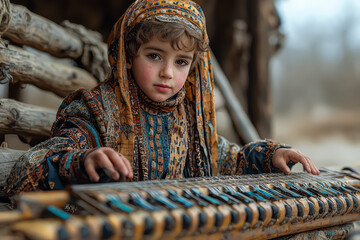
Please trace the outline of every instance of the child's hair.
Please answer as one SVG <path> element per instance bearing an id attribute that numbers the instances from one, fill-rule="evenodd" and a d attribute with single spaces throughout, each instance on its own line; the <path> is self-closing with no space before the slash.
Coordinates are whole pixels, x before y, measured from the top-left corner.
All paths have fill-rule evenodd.
<path id="1" fill-rule="evenodd" d="M 200 59 L 201 53 L 208 50 L 208 44 L 203 45 L 203 38 L 201 34 L 187 27 L 182 24 L 174 22 L 165 22 L 159 21 L 155 19 L 150 20 L 141 22 L 134 27 L 125 37 L 125 44 L 126 58 L 130 59 L 136 56 L 137 52 L 141 45 L 148 42 L 155 36 L 162 40 L 170 41 L 173 48 L 176 49 L 181 49 L 185 48 L 190 50 L 189 51 L 195 50 L 194 58 L 191 66 L 190 71 L 192 71 Z M 190 40 L 190 46 L 185 45 L 181 40 L 184 33 Z"/>

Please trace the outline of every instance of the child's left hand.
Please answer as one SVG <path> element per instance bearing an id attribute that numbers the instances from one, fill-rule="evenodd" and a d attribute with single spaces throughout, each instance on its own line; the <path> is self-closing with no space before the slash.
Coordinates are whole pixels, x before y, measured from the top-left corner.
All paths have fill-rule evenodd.
<path id="1" fill-rule="evenodd" d="M 280 148 L 275 151 L 275 152 L 273 156 L 272 161 L 273 166 L 278 168 L 279 169 L 287 175 L 291 173 L 290 169 L 287 165 L 287 164 L 290 160 L 294 162 L 295 163 L 300 162 L 304 167 L 307 172 L 315 175 L 319 175 L 320 173 L 319 171 L 314 164 L 311 159 L 295 149 Z"/>

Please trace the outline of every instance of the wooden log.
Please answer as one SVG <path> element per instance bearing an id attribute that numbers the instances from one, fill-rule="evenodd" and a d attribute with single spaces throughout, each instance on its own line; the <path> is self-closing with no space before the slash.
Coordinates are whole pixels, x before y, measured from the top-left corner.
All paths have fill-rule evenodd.
<path id="1" fill-rule="evenodd" d="M 49 53 L 54 56 L 59 57 L 69 57 L 75 59 L 82 55 L 83 47 L 82 43 L 78 38 L 67 31 L 59 25 L 36 14 L 29 11 L 27 8 L 20 5 L 10 4 L 11 13 L 10 16 L 10 20 L 7 26 L 3 26 L 2 28 L 7 30 L 1 36 L 11 39 L 15 43 L 27 45 Z M 7 6 L 9 1 L 10 0 L 0 0 L 2 5 Z M 1 11 L 7 11 L 4 7 Z M 1 16 L 4 13 L 0 13 Z"/>
<path id="2" fill-rule="evenodd" d="M 101 34 L 97 32 L 87 29 L 81 25 L 72 23 L 68 21 L 65 21 L 61 23 L 65 28 L 79 38 L 83 43 L 83 53 L 81 57 L 81 63 L 82 67 L 95 76 L 99 81 L 103 81 L 107 75 L 110 70 L 110 66 L 108 60 L 107 44 L 103 43 Z"/>
<path id="3" fill-rule="evenodd" d="M 260 137 L 243 109 L 236 96 L 232 89 L 230 84 L 217 61 L 213 53 L 211 61 L 213 65 L 214 71 L 215 83 L 221 92 L 224 98 L 235 127 L 235 129 L 240 137 L 246 142 L 250 142 L 260 140 Z"/>
<path id="4" fill-rule="evenodd" d="M 98 84 L 96 79 L 91 74 L 84 70 L 79 68 L 65 65 L 54 61 L 50 61 L 39 57 L 18 47 L 12 46 L 9 45 L 7 48 L 0 48 L 0 82 L 4 82 L 12 79 L 12 83 L 27 83 L 32 84 L 44 90 L 50 91 L 61 97 L 65 97 L 73 91 L 80 88 L 85 88 L 90 89 L 94 87 Z"/>
<path id="5" fill-rule="evenodd" d="M 264 1 L 261 6 L 260 10 L 263 16 L 265 24 L 267 25 L 268 31 L 268 39 L 272 39 L 269 41 L 268 46 L 270 49 L 270 56 L 277 54 L 279 50 L 283 47 L 285 37 L 284 33 L 280 30 L 281 22 L 281 20 L 278 12 L 275 6 L 275 5 L 274 1 Z"/>
<path id="6" fill-rule="evenodd" d="M 78 60 L 79 64 L 93 75 L 100 81 L 103 81 L 110 69 L 107 54 L 107 46 L 103 41 L 100 33 L 87 29 L 83 26 L 65 21 L 60 25 L 29 11 L 26 7 L 14 4 L 10 4 L 8 0 L 0 0 L 0 17 L 3 16 L 3 19 L 0 18 L 0 37 L 2 36 L 9 39 L 13 42 L 22 45 L 26 45 L 39 50 L 50 54 L 56 57 L 73 59 Z"/>
<path id="7" fill-rule="evenodd" d="M 21 137 L 22 140 L 32 145 L 35 143 L 42 141 L 49 138 L 51 130 L 52 125 L 55 120 L 56 116 L 56 111 L 41 107 L 23 103 L 16 101 L 12 99 L 0 98 L 0 134 L 16 134 Z"/>
<path id="8" fill-rule="evenodd" d="M 0 147 L 0 166 L 1 164 L 0 173 L 0 191 L 1 191 L 4 185 L 6 180 L 8 177 L 12 168 L 18 160 L 20 157 L 22 155 L 26 152 L 21 150 L 16 150 L 8 148 L 4 148 Z"/>
<path id="9" fill-rule="evenodd" d="M 11 5 L 9 1 L 10 0 L 0 0 L 0 36 L 8 29 L 11 17 Z"/>
<path id="10" fill-rule="evenodd" d="M 268 0 L 247 0 L 249 8 L 249 18 L 248 22 L 249 26 L 249 31 L 251 35 L 252 39 L 250 54 L 249 68 L 248 109 L 249 117 L 262 138 L 271 138 L 271 123 L 272 111 L 271 90 L 271 86 L 269 76 L 269 62 L 272 51 L 269 45 L 269 27 L 266 21 L 265 22 L 263 8 Z"/>

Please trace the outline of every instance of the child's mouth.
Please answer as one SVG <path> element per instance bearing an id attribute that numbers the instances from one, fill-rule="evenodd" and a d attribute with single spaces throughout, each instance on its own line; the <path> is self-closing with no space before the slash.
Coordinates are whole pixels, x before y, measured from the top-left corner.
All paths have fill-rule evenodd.
<path id="1" fill-rule="evenodd" d="M 170 90 L 170 87 L 168 85 L 162 84 L 158 84 L 160 85 L 155 85 L 155 88 L 160 92 L 166 92 Z"/>

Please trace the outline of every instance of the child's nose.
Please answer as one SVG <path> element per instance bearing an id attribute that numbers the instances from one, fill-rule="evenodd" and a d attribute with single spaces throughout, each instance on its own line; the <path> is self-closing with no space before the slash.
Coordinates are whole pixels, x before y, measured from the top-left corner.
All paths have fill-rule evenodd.
<path id="1" fill-rule="evenodd" d="M 166 62 L 165 61 L 160 72 L 160 77 L 167 79 L 172 79 L 173 75 L 173 68 L 171 64 L 172 63 Z"/>

